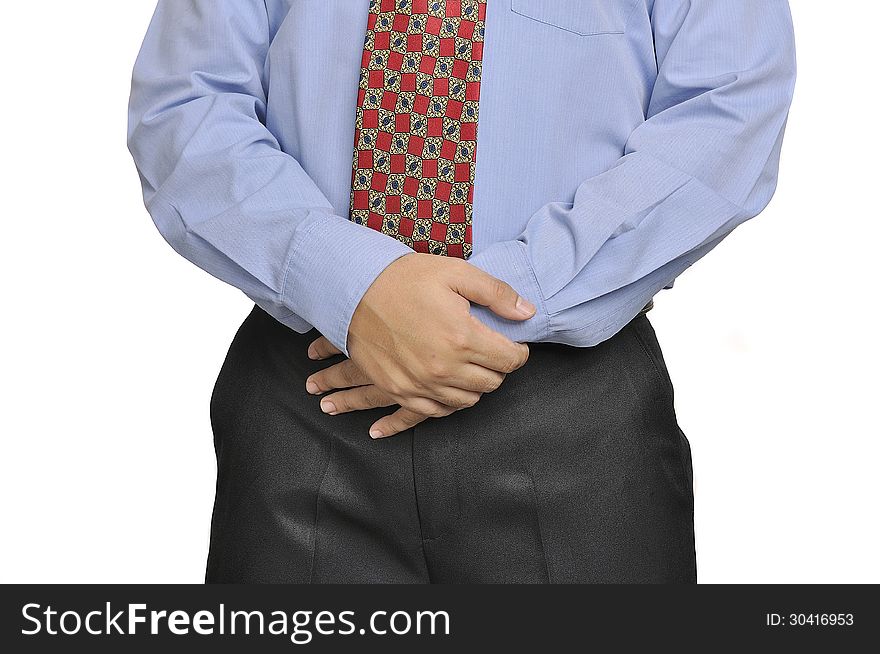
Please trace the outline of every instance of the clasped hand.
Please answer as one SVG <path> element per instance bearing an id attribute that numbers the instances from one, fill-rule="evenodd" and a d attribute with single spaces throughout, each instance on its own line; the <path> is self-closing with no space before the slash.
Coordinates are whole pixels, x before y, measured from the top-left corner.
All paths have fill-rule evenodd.
<path id="1" fill-rule="evenodd" d="M 330 393 L 321 399 L 322 411 L 332 415 L 373 408 L 400 405 L 396 411 L 374 423 L 370 429 L 371 438 L 391 437 L 432 417 L 442 417 L 476 404 L 485 393 L 497 390 L 507 375 L 523 366 L 529 357 L 529 346 L 509 340 L 470 315 L 470 303 L 482 304 L 504 319 L 523 321 L 535 315 L 535 307 L 508 285 L 460 259 L 413 253 L 396 260 L 377 278 L 364 295 L 351 320 L 347 343 L 350 357 L 307 378 L 306 391 L 316 395 Z M 341 352 L 322 336 L 310 345 L 308 354 L 311 359 L 324 360 Z"/>

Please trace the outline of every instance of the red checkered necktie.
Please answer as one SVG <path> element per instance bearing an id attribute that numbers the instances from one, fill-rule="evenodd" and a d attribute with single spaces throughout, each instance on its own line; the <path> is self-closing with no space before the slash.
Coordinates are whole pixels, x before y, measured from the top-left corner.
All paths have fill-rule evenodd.
<path id="1" fill-rule="evenodd" d="M 473 198 L 486 0 L 371 0 L 358 96 L 350 219 L 396 238 L 419 252 L 466 258 L 471 255 Z"/>

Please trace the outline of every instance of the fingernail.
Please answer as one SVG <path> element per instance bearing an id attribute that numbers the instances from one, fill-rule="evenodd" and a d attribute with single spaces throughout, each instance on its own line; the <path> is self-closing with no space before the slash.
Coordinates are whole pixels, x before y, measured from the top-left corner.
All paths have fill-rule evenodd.
<path id="1" fill-rule="evenodd" d="M 320 404 L 321 408 L 323 412 L 334 416 L 337 412 L 337 408 L 332 402 L 327 400 L 323 400 Z"/>
<path id="2" fill-rule="evenodd" d="M 384 433 L 380 430 L 376 429 L 371 429 L 369 433 L 371 438 L 374 439 L 380 439 L 384 437 Z"/>
<path id="3" fill-rule="evenodd" d="M 316 350 L 314 349 L 313 345 L 310 345 L 308 349 L 308 357 L 313 360 L 317 360 L 318 358 L 318 354 Z"/>
<path id="4" fill-rule="evenodd" d="M 306 389 L 308 393 L 315 395 L 320 394 L 320 389 L 317 384 L 310 380 L 306 380 Z"/>
<path id="5" fill-rule="evenodd" d="M 518 312 L 524 316 L 529 317 L 533 316 L 536 311 L 536 307 L 529 301 L 522 297 L 518 297 L 516 304 L 516 308 Z"/>

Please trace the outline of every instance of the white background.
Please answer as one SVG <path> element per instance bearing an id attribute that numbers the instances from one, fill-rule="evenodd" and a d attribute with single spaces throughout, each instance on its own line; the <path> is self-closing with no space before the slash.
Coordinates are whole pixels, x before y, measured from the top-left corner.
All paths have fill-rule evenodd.
<path id="1" fill-rule="evenodd" d="M 143 208 L 135 170 L 125 147 L 126 107 L 131 68 L 155 0 L 7 2 L 0 21 L 0 58 L 4 63 L 0 167 L 2 224 L 0 320 L 0 438 L 0 582 L 200 582 L 204 571 L 215 473 L 208 409 L 209 394 L 231 338 L 251 305 L 244 297 L 180 258 L 162 241 Z M 693 444 L 700 579 L 704 582 L 880 582 L 880 446 L 878 424 L 877 250 L 880 244 L 876 53 L 880 9 L 875 2 L 792 0 L 799 45 L 800 78 L 785 146 L 778 194 L 766 213 L 746 225 L 660 296 L 652 316 L 676 386 L 679 421 Z"/>

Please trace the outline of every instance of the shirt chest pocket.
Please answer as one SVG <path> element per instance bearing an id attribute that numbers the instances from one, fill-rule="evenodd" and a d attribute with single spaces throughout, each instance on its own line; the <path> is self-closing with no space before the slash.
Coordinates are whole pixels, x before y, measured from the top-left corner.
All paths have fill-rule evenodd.
<path id="1" fill-rule="evenodd" d="M 639 0 L 511 0 L 511 9 L 514 14 L 551 26 L 583 36 L 625 33 L 628 19 Z"/>

